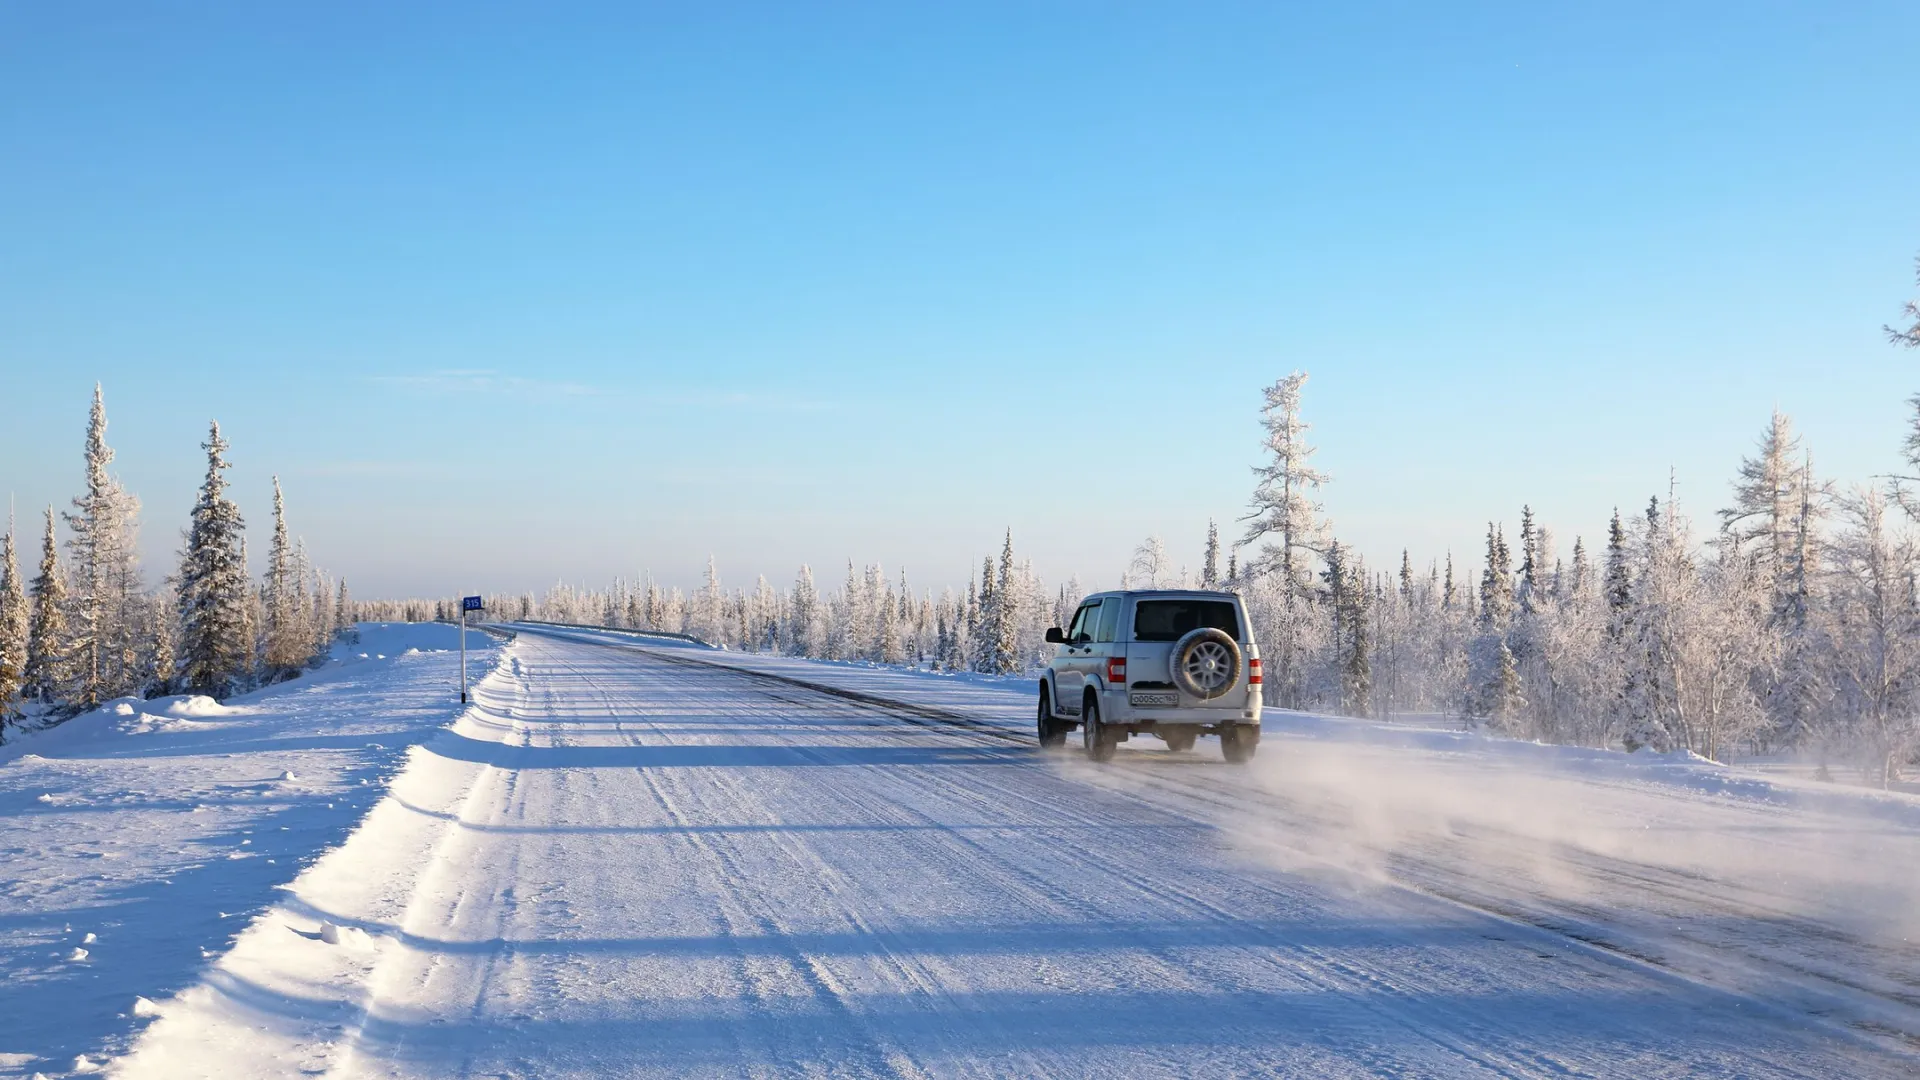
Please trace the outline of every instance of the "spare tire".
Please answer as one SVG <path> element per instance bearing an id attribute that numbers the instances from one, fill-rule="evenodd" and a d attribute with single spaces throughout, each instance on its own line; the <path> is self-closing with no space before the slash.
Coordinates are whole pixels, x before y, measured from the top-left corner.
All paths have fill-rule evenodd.
<path id="1" fill-rule="evenodd" d="M 1216 628 L 1202 627 L 1189 632 L 1176 642 L 1170 654 L 1170 676 L 1175 685 L 1186 694 L 1210 701 L 1224 695 L 1239 682 L 1243 661 L 1238 645 L 1231 636 Z"/>

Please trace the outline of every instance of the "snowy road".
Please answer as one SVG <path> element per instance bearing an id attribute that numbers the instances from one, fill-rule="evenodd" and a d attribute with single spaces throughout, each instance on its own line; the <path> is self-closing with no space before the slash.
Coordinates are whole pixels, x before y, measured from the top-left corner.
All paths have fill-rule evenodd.
<path id="1" fill-rule="evenodd" d="M 1779 887 L 1760 895 L 1585 845 L 1581 860 L 1522 829 L 1408 831 L 1376 803 L 1363 830 L 1323 775 L 1290 774 L 1286 755 L 1314 748 L 1271 737 L 1253 771 L 1222 766 L 1208 742 L 1192 755 L 1129 751 L 1106 770 L 1034 749 L 1018 714 L 985 723 L 963 710 L 897 708 L 717 665 L 737 658 L 523 633 L 504 667 L 479 687 L 480 708 L 425 749 L 355 836 L 312 868 L 197 988 L 172 1001 L 116 1071 L 131 1076 L 315 1073 L 351 1077 L 867 1075 L 904 1076 L 1914 1076 L 1912 953 L 1856 938 L 1830 920 L 1779 912 Z M 1561 808 L 1608 828 L 1606 783 L 1551 797 L 1598 802 Z M 1386 769 L 1395 749 L 1343 751 L 1342 761 Z"/>

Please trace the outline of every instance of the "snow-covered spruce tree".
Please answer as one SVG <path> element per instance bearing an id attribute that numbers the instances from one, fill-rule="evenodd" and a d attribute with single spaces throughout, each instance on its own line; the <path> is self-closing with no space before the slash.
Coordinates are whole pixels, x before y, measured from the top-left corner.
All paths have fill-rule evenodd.
<path id="1" fill-rule="evenodd" d="M 1536 522 L 1530 505 L 1522 505 L 1520 528 L 1520 567 L 1513 584 L 1514 594 L 1512 620 L 1506 639 L 1516 665 L 1528 703 L 1525 718 L 1515 727 L 1534 739 L 1551 739 L 1556 722 L 1551 693 L 1535 693 L 1553 685 L 1553 673 L 1544 650 L 1544 640 L 1549 634 L 1548 622 L 1554 617 L 1554 599 L 1549 565 L 1551 537 L 1548 531 Z"/>
<path id="2" fill-rule="evenodd" d="M 818 656 L 820 648 L 820 638 L 817 623 L 818 593 L 810 566 L 803 564 L 796 578 L 789 607 L 791 627 L 789 635 L 790 653 L 800 656 Z"/>
<path id="3" fill-rule="evenodd" d="M 253 654 L 252 633 L 247 610 L 251 591 L 244 559 L 244 524 L 237 506 L 225 496 L 228 445 L 213 422 L 205 448 L 209 467 L 191 516 L 179 577 L 178 605 L 181 629 L 180 670 L 183 689 L 220 698 L 236 691 L 248 676 Z"/>
<path id="4" fill-rule="evenodd" d="M 863 658 L 873 662 L 881 662 L 884 651 L 885 624 L 892 619 L 891 596 L 882 566 L 876 562 L 867 567 L 861 580 L 856 611 L 857 640 L 861 643 Z"/>
<path id="5" fill-rule="evenodd" d="M 643 594 L 640 589 L 628 587 L 624 591 L 624 604 L 621 615 L 621 625 L 626 628 L 639 629 L 644 627 Z"/>
<path id="6" fill-rule="evenodd" d="M 1014 587 L 1014 553 L 1009 528 L 1004 542 L 991 621 L 992 646 L 991 653 L 991 669 L 994 673 L 1006 675 L 1021 673 L 1025 666 L 1020 652 L 1019 639 L 1021 608 L 1019 591 Z"/>
<path id="7" fill-rule="evenodd" d="M 991 555 L 983 559 L 980 585 L 976 601 L 970 608 L 971 616 L 968 637 L 969 652 L 968 661 L 970 670 L 981 672 L 993 672 L 993 647 L 997 622 L 997 602 L 994 564 Z"/>
<path id="8" fill-rule="evenodd" d="M 273 529 L 261 595 L 266 676 L 270 680 L 290 678 L 300 670 L 310 654 L 301 629 L 298 608 L 298 571 L 286 523 L 283 491 L 276 475 L 273 479 Z"/>
<path id="9" fill-rule="evenodd" d="M 880 631 L 877 653 L 878 662 L 886 664 L 900 664 L 904 659 L 904 650 L 899 628 L 899 620 L 897 610 L 897 599 L 889 589 L 881 596 L 878 610 Z"/>
<path id="10" fill-rule="evenodd" d="M 1609 614 L 1609 636 L 1617 640 L 1626 633 L 1632 602 L 1632 576 L 1627 534 L 1617 506 L 1609 522 L 1605 575 L 1603 586 L 1605 603 Z"/>
<path id="11" fill-rule="evenodd" d="M 311 574 L 310 602 L 307 607 L 306 636 L 308 647 L 308 665 L 316 665 L 325 657 L 333 641 L 331 592 L 332 580 L 325 572 L 315 568 Z"/>
<path id="12" fill-rule="evenodd" d="M 1468 649 L 1469 679 L 1473 701 L 1469 716 L 1488 720 L 1500 731 L 1516 735 L 1523 718 L 1524 699 L 1521 693 L 1517 662 L 1507 641 L 1511 626 L 1514 595 L 1510 549 L 1499 526 L 1488 523 L 1486 566 L 1481 577 L 1478 627 Z"/>
<path id="13" fill-rule="evenodd" d="M 1219 553 L 1220 549 L 1217 524 L 1209 518 L 1201 575 L 1201 588 L 1206 589 L 1215 589 L 1220 586 L 1219 565 Z"/>
<path id="14" fill-rule="evenodd" d="M 333 617 L 333 636 L 351 641 L 358 641 L 354 610 L 347 581 L 343 576 L 338 584 Z"/>
<path id="15" fill-rule="evenodd" d="M 314 607 L 311 586 L 314 572 L 305 548 L 303 538 L 296 538 L 293 551 L 292 566 L 293 591 L 290 604 L 293 635 L 301 647 L 303 665 L 308 652 L 306 648 L 312 640 L 308 632 Z M 254 625 L 264 628 L 264 611 Z M 457 618 L 457 608 L 452 608 L 449 614 L 450 619 Z M 264 655 L 264 635 L 262 635 L 262 655 Z"/>
<path id="16" fill-rule="evenodd" d="M 149 698 L 174 694 L 178 668 L 179 630 L 174 599 L 177 595 L 177 578 L 169 576 L 163 593 L 150 597 L 146 606 L 152 638 L 152 646 L 148 664 L 146 693 Z"/>
<path id="17" fill-rule="evenodd" d="M 691 634 L 706 641 L 717 644 L 724 641 L 722 591 L 715 558 L 710 554 L 707 563 L 703 585 L 690 606 Z"/>
<path id="18" fill-rule="evenodd" d="M 17 713 L 26 673 L 29 617 L 25 588 L 21 578 L 15 543 L 15 531 L 10 517 L 7 533 L 0 542 L 0 739 L 4 738 L 5 727 Z"/>
<path id="19" fill-rule="evenodd" d="M 142 679 L 136 660 L 142 644 L 135 637 L 134 617 L 139 595 L 134 533 L 139 505 L 107 470 L 115 455 L 105 442 L 106 421 L 101 387 L 96 383 L 85 446 L 86 491 L 73 501 L 74 511 L 64 515 L 69 528 L 75 590 L 72 602 L 72 636 L 68 652 L 73 682 L 68 696 L 75 709 L 90 709 L 106 698 L 137 689 Z"/>
<path id="20" fill-rule="evenodd" d="M 780 648 L 780 603 L 774 590 L 763 574 L 757 576 L 755 591 L 749 597 L 744 609 L 747 640 L 747 647 L 756 652 L 778 652 Z"/>
<path id="21" fill-rule="evenodd" d="M 1331 641 L 1333 650 L 1328 673 L 1332 697 L 1341 713 L 1352 716 L 1367 716 L 1372 689 L 1369 642 L 1369 617 L 1370 594 L 1364 564 L 1335 540 L 1327 544 L 1324 556 L 1326 567 L 1321 577 L 1325 587 L 1326 607 L 1332 618 Z"/>
<path id="22" fill-rule="evenodd" d="M 1543 564 L 1544 553 L 1540 551 L 1538 545 L 1540 538 L 1530 505 L 1522 505 L 1520 536 L 1521 562 L 1518 576 L 1514 583 L 1515 610 L 1522 613 L 1528 610 L 1543 590 L 1545 571 Z"/>
<path id="23" fill-rule="evenodd" d="M 66 619 L 68 602 L 64 573 L 59 559 L 53 508 L 46 508 L 42 556 L 38 572 L 31 585 L 28 651 L 24 681 L 26 692 L 35 700 L 50 704 L 62 702 L 70 685 L 69 636 Z"/>
<path id="24" fill-rule="evenodd" d="M 1305 625 L 1314 621 L 1304 609 L 1312 603 L 1308 567 L 1324 548 L 1326 531 L 1316 493 L 1329 477 L 1310 466 L 1314 450 L 1306 441 L 1308 426 L 1300 417 L 1301 391 L 1308 375 L 1296 371 L 1265 390 L 1262 416 L 1268 461 L 1254 469 L 1257 481 L 1246 517 L 1248 527 L 1240 543 L 1260 545 L 1243 573 L 1248 579 L 1273 579 L 1273 602 L 1256 615 L 1262 641 L 1270 642 L 1265 685 L 1269 700 L 1284 707 L 1301 707 L 1305 702 L 1305 675 L 1302 651 Z"/>

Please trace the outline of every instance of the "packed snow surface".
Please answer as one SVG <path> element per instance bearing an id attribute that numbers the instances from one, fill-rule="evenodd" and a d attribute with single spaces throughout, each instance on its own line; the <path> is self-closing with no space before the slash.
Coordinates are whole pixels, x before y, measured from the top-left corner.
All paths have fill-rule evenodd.
<path id="1" fill-rule="evenodd" d="M 119 699 L 61 725 L 0 745 L 0 1076 L 60 1075 L 83 1070 L 75 1063 L 123 1052 L 170 996 L 195 984 L 249 922 L 321 852 L 344 841 L 380 797 L 385 779 L 403 767 L 408 749 L 443 729 L 458 712 L 456 681 L 458 629 L 441 625 L 365 624 L 358 642 L 336 646 L 331 663 L 298 679 L 220 704 L 204 697 Z M 497 659 L 492 638 L 469 634 L 471 673 L 480 678 Z"/>
<path id="2" fill-rule="evenodd" d="M 1698 762 L 1531 746 L 1459 734 L 1273 713 L 1252 767 L 1224 766 L 1212 739 L 1181 755 L 1139 737 L 1107 768 L 1032 746 L 1029 685 L 719 653 L 624 636 L 527 627 L 489 666 L 474 708 L 453 716 L 444 654 L 410 655 L 239 701 L 220 724 L 265 724 L 248 734 L 114 727 L 65 751 L 0 767 L 0 829 L 10 858 L 0 928 L 9 979 L 0 994 L 0 1074 L 104 1068 L 116 1076 L 550 1077 L 795 1075 L 1897 1077 L 1920 1069 L 1920 969 L 1912 945 L 1920 812 L 1914 801 L 1775 782 Z M 91 800 L 137 783 L 182 806 L 137 810 Z M 100 769 L 58 787 L 45 769 Z M 231 824 L 194 833 L 190 822 L 212 811 Z M 60 959 L 96 930 L 91 960 Z M 184 739 L 171 757 L 138 747 Z"/>

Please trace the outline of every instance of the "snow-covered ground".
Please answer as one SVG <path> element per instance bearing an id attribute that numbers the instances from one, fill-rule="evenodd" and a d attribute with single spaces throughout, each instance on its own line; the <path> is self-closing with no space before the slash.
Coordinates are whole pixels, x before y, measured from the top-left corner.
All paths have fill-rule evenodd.
<path id="1" fill-rule="evenodd" d="M 441 625 L 369 624 L 321 670 L 219 706 L 205 698 L 127 699 L 0 747 L 0 1076 L 65 1073 L 123 1050 L 151 1018 L 154 1002 L 195 984 L 256 915 L 321 852 L 342 842 L 384 795 L 387 780 L 404 766 L 409 750 L 444 727 L 457 713 L 457 629 Z M 470 670 L 478 678 L 497 656 L 490 637 L 470 631 Z"/>
<path id="2" fill-rule="evenodd" d="M 477 687 L 477 706 L 455 718 L 444 656 L 404 658 L 358 678 L 345 669 L 240 704 L 261 711 L 194 722 L 273 726 L 162 754 L 137 747 L 216 737 L 168 718 L 94 717 L 0 773 L 0 836 L 29 872 L 8 875 L 0 1046 L 18 1071 L 72 1069 L 76 1053 L 124 1076 L 1082 1075 L 1893 1077 L 1920 1072 L 1920 965 L 1908 940 L 1920 891 L 1920 803 L 1685 761 L 1541 747 L 1431 730 L 1274 713 L 1252 768 L 1225 767 L 1210 740 L 1179 756 L 1138 738 L 1107 768 L 1032 747 L 1028 684 L 731 654 L 621 634 L 526 630 Z M 73 813 L 41 823 L 40 791 L 75 799 Z M 180 807 L 113 805 L 136 788 Z"/>

